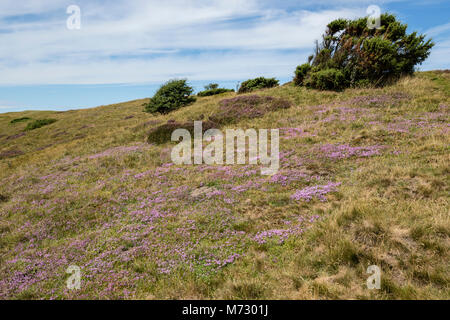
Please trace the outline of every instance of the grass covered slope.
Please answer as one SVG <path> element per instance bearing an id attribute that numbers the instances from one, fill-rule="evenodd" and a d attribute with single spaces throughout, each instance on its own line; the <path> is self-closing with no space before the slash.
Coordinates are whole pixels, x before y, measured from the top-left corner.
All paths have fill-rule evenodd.
<path id="1" fill-rule="evenodd" d="M 143 112 L 144 100 L 85 110 L 62 112 L 28 112 L 0 114 L 0 298 L 137 298 L 150 299 L 159 298 L 304 299 L 369 298 L 378 299 L 449 298 L 449 141 L 450 72 L 426 72 L 382 89 L 349 89 L 342 93 L 314 91 L 289 85 L 251 93 L 285 99 L 292 103 L 291 108 L 268 113 L 258 119 L 245 119 L 228 127 L 245 128 L 280 128 L 280 171 L 272 177 L 262 176 L 257 166 L 173 166 L 170 159 L 171 144 L 153 145 L 145 143 L 149 130 L 170 120 L 182 122 L 207 118 L 217 112 L 221 99 L 236 97 L 234 93 L 202 98 L 192 105 L 168 115 L 151 116 Z M 68 265 L 81 266 L 82 276 L 81 291 L 66 290 Z M 366 268 L 377 264 L 381 269 L 381 290 L 368 290 Z M 27 122 L 45 118 L 56 119 L 55 123 L 30 131 L 24 131 Z M 33 120 L 10 123 L 25 116 Z"/>

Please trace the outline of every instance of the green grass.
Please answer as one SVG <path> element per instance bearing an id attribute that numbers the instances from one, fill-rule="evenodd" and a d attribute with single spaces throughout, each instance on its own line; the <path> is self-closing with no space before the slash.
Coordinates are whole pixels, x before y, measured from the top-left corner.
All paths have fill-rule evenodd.
<path id="1" fill-rule="evenodd" d="M 290 136 L 281 130 L 280 151 L 291 155 L 282 157 L 280 173 L 290 179 L 286 185 L 259 175 L 258 168 L 237 166 L 224 169 L 189 166 L 168 166 L 172 144 L 150 145 L 146 143 L 148 131 L 170 120 L 182 122 L 208 118 L 219 110 L 219 100 L 236 97 L 235 93 L 199 98 L 195 104 L 166 115 L 155 116 L 142 112 L 147 99 L 89 109 L 63 112 L 37 111 L 0 114 L 0 299 L 81 298 L 202 299 L 446 299 L 450 298 L 449 277 L 450 218 L 449 213 L 449 72 L 425 72 L 403 80 L 392 86 L 374 89 L 348 89 L 340 93 L 305 89 L 287 85 L 251 93 L 285 99 L 292 103 L 291 108 L 269 113 L 257 119 L 242 119 L 230 128 L 300 128 L 301 132 Z M 333 159 L 318 151 L 325 145 L 361 147 L 383 146 L 376 155 Z M 337 190 L 326 195 L 326 200 L 296 201 L 290 198 L 296 191 L 329 182 L 341 182 Z M 70 264 L 79 265 L 83 273 L 81 291 L 67 291 L 65 270 Z M 304 232 L 291 234 L 283 239 L 275 236 L 262 243 L 254 240 L 262 231 L 285 230 L 298 225 Z M 26 123 L 17 122 L 13 127 L 10 122 L 21 117 L 58 120 L 51 125 L 24 132 Z M 381 290 L 368 290 L 366 269 L 370 264 L 381 267 Z M 225 264 L 218 269 L 206 261 L 211 255 Z M 231 190 L 237 186 L 246 188 L 238 192 Z"/>

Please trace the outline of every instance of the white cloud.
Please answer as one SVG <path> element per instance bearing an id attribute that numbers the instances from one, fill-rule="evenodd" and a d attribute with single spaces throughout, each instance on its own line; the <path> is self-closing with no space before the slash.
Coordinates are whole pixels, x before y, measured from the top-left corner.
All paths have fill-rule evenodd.
<path id="1" fill-rule="evenodd" d="M 440 25 L 427 30 L 425 33 L 428 36 L 434 37 L 437 36 L 442 35 L 442 34 L 450 31 L 450 23 L 448 23 L 446 24 Z"/>
<path id="2" fill-rule="evenodd" d="M 445 41 L 440 41 L 432 50 L 430 56 L 423 64 L 420 68 L 423 70 L 450 69 L 450 58 L 449 60 L 450 52 L 450 40 Z"/>
<path id="3" fill-rule="evenodd" d="M 70 2 L 65 0 L 25 0 L 21 1 L 13 0 L 2 0 L 0 3 L 0 18 L 2 17 L 18 15 L 33 14 L 38 14 L 62 8 Z"/>
<path id="4" fill-rule="evenodd" d="M 421 69 L 427 70 L 444 69 L 450 69 L 450 62 L 449 58 L 450 54 L 450 42 L 449 38 L 450 34 L 450 23 L 446 23 L 448 24 L 439 25 L 429 29 L 425 33 L 428 37 L 432 37 L 432 38 L 435 43 L 435 46 L 432 50 L 429 58 L 425 61 L 421 67 Z"/>
<path id="5" fill-rule="evenodd" d="M 65 8 L 74 1 L 58 0 L 3 0 L 0 4 L 0 41 L 4 45 L 0 46 L 0 84 L 45 84 L 132 83 L 154 81 L 163 81 L 175 76 L 186 76 L 192 79 L 236 79 L 265 74 L 276 76 L 291 75 L 296 65 L 304 62 L 308 54 L 312 52 L 314 40 L 319 38 L 330 20 L 340 17 L 348 18 L 365 15 L 366 2 L 353 0 L 341 1 L 339 8 L 333 9 L 334 1 L 318 1 L 322 4 L 330 4 L 329 10 L 315 11 L 302 10 L 290 11 L 283 9 L 294 2 L 288 0 L 281 8 L 268 1 L 244 0 L 174 0 L 170 1 L 118 0 L 113 2 L 89 1 L 84 0 L 78 1 L 82 12 L 82 29 L 78 31 L 67 31 Z M 12 22 L 1 17 L 31 13 L 37 16 L 31 21 Z M 318 2 L 304 1 L 305 6 Z"/>
<path id="6" fill-rule="evenodd" d="M 293 66 L 306 59 L 307 54 L 302 54 L 298 52 L 285 53 L 282 60 L 279 53 L 271 52 L 246 51 L 233 53 L 205 53 L 194 56 L 164 56 L 152 59 L 127 59 L 123 61 L 106 60 L 101 62 L 93 61 L 88 61 L 81 65 L 64 63 L 36 63 L 24 66 L 18 66 L 2 70 L 2 74 L 9 74 L 8 83 L 24 83 L 25 78 L 27 83 L 41 83 L 54 84 L 65 83 L 69 76 L 72 83 L 83 84 L 122 83 L 157 82 L 161 82 L 174 77 L 187 77 L 192 80 L 216 79 L 227 80 L 241 79 L 259 75 L 270 76 L 292 75 L 294 69 Z"/>

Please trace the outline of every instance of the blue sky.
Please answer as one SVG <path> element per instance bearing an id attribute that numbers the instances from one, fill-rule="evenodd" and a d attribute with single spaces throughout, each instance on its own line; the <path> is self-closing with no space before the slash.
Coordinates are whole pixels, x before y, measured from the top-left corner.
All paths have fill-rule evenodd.
<path id="1" fill-rule="evenodd" d="M 152 96 L 160 84 L 171 78 L 188 78 L 197 90 L 213 80 L 228 88 L 234 88 L 237 82 L 258 76 L 276 77 L 283 82 L 290 80 L 296 65 L 303 63 L 312 51 L 315 39 L 319 39 L 329 21 L 339 17 L 352 18 L 365 15 L 368 5 L 378 5 L 381 9 L 395 14 L 409 26 L 408 32 L 417 31 L 428 34 L 437 44 L 430 57 L 419 69 L 426 70 L 450 68 L 450 0 L 409 1 L 405 0 L 380 1 L 348 0 L 280 0 L 276 1 L 260 0 L 117 0 L 113 1 L 97 0 L 1 0 L 0 8 L 0 113 L 35 109 L 44 110 L 64 110 L 91 107 Z M 81 30 L 68 30 L 65 23 L 69 16 L 65 11 L 69 5 L 78 5 L 81 10 Z"/>

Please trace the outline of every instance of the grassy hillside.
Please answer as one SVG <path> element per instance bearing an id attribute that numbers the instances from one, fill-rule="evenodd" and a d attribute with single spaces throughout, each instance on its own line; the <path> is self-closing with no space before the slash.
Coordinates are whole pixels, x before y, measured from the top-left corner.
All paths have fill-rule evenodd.
<path id="1" fill-rule="evenodd" d="M 143 112 L 143 100 L 84 110 L 61 112 L 27 112 L 0 114 L 0 299 L 83 298 L 195 299 L 199 298 L 264 299 L 382 299 L 449 298 L 449 235 L 449 156 L 450 72 L 425 72 L 383 89 L 349 89 L 342 93 L 314 91 L 288 85 L 256 93 L 260 95 L 284 98 L 293 104 L 292 108 L 267 114 L 262 118 L 241 121 L 230 127 L 247 128 L 281 128 L 281 168 L 275 177 L 261 176 L 256 166 L 173 166 L 170 159 L 171 144 L 153 145 L 145 143 L 149 129 L 172 119 L 179 121 L 205 119 L 216 111 L 220 100 L 236 96 L 232 93 L 198 99 L 195 104 L 165 116 L 153 116 Z M 81 291 L 69 291 L 65 286 L 68 265 L 80 265 L 83 274 Z M 368 290 L 366 268 L 376 264 L 382 269 L 381 290 Z M 58 121 L 26 132 L 28 122 L 48 118 Z"/>

